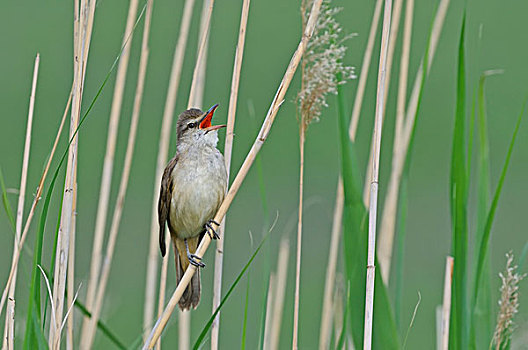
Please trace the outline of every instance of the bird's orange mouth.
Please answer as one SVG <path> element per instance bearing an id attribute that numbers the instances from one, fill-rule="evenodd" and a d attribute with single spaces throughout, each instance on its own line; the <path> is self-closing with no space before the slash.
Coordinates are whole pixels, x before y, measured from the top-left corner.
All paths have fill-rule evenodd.
<path id="1" fill-rule="evenodd" d="M 216 104 L 210 108 L 206 113 L 206 114 L 200 123 L 199 128 L 205 130 L 207 132 L 219 129 L 227 126 L 225 125 L 212 125 L 212 123 L 211 123 L 214 112 L 218 106 L 218 104 Z"/>

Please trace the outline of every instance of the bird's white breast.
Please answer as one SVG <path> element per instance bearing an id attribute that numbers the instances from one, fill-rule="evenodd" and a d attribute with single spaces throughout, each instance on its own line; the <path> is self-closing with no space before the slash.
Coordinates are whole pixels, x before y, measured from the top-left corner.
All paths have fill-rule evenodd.
<path id="1" fill-rule="evenodd" d="M 222 154 L 215 147 L 191 147 L 184 152 L 179 153 L 179 159 L 172 173 L 174 188 L 172 192 L 170 215 L 170 222 L 178 238 L 187 238 L 196 236 L 203 231 L 203 225 L 209 220 L 213 218 L 224 197 L 227 185 L 227 175 Z"/>

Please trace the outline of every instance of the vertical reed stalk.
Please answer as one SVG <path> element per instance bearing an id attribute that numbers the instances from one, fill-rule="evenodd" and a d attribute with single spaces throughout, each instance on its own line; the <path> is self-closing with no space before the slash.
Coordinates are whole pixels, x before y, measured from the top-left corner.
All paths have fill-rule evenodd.
<path id="1" fill-rule="evenodd" d="M 276 281 L 275 286 L 273 308 L 271 313 L 272 317 L 270 336 L 270 349 L 274 350 L 279 348 L 279 342 L 282 319 L 284 300 L 287 283 L 289 248 L 289 240 L 286 238 L 282 238 L 280 245 L 277 263 Z"/>
<path id="2" fill-rule="evenodd" d="M 333 306 L 332 298 L 334 294 L 335 276 L 336 272 L 337 260 L 339 253 L 339 240 L 341 228 L 344 200 L 344 193 L 342 178 L 339 176 L 332 227 L 329 253 L 325 281 L 325 286 L 323 298 L 323 303 L 319 342 L 319 349 L 321 350 L 329 348 L 332 322 Z"/>
<path id="3" fill-rule="evenodd" d="M 386 92 L 383 103 L 386 106 L 388 93 L 390 89 L 390 82 L 393 58 L 397 39 L 401 14 L 403 0 L 395 0 L 393 8 L 390 32 L 391 34 L 388 45 L 387 63 L 385 84 L 384 88 Z M 374 145 L 374 134 L 373 132 L 371 143 L 370 153 L 368 158 L 369 162 L 365 179 L 368 179 L 372 177 L 371 170 L 372 172 L 372 164 L 370 163 L 373 159 Z M 370 193 L 369 190 L 369 182 L 365 181 L 364 194 L 364 202 L 366 206 L 368 206 Z M 382 118 L 385 119 L 385 111 Z"/>
<path id="4" fill-rule="evenodd" d="M 127 45 L 128 40 L 132 38 L 138 5 L 138 0 L 131 0 L 129 6 L 125 29 L 122 40 L 122 50 L 121 57 L 118 64 L 116 76 L 116 83 L 114 89 L 110 115 L 109 119 L 106 149 L 103 166 L 95 226 L 92 253 L 90 265 L 90 272 L 87 289 L 85 304 L 88 310 L 92 311 L 95 295 L 99 280 L 103 253 L 103 243 L 105 234 L 109 200 L 111 188 L 114 160 L 121 111 L 129 59 L 130 55 L 130 45 Z M 86 339 L 90 321 L 90 317 L 84 317 L 83 322 L 81 339 Z"/>
<path id="5" fill-rule="evenodd" d="M 143 326 L 145 340 L 148 335 L 148 331 L 152 326 L 152 322 L 154 315 L 154 311 L 158 262 L 159 250 L 158 243 L 158 229 L 157 209 L 159 185 L 161 181 L 162 174 L 167 162 L 170 137 L 172 129 L 173 115 L 181 74 L 189 31 L 190 22 L 192 17 L 192 12 L 195 0 L 186 0 L 184 7 L 183 12 L 179 35 L 175 49 L 163 117 L 160 133 L 160 138 L 155 177 L 153 203 L 152 208 L 150 237 L 145 288 L 145 296 Z M 167 254 L 164 259 L 168 262 L 170 254 Z"/>
<path id="6" fill-rule="evenodd" d="M 300 150 L 299 181 L 299 191 L 298 216 L 297 235 L 296 258 L 295 292 L 294 301 L 293 337 L 292 346 L 294 350 L 298 348 L 298 323 L 299 319 L 300 285 L 301 256 L 302 246 L 302 230 L 303 208 L 303 191 L 304 169 L 304 149 L 306 125 L 304 120 L 302 117 L 300 124 L 299 146 Z"/>
<path id="7" fill-rule="evenodd" d="M 45 181 L 54 156 L 63 127 L 65 123 L 72 100 L 73 85 L 66 106 L 50 154 L 42 175 L 39 181 L 34 199 L 21 235 L 17 249 L 14 253 L 12 263 L 5 288 L 4 288 L 0 302 L 0 315 L 2 311 L 6 301 L 9 289 L 13 280 L 14 274 L 18 267 L 18 263 L 20 258 L 20 254 L 26 239 L 32 219 L 35 213 L 36 207 L 41 198 L 43 187 Z"/>
<path id="8" fill-rule="evenodd" d="M 445 276 L 444 283 L 443 301 L 442 310 L 441 333 L 441 345 L 440 350 L 448 350 L 449 342 L 449 328 L 450 322 L 451 300 L 452 285 L 453 275 L 453 270 L 454 260 L 452 256 L 448 256 L 446 260 Z"/>
<path id="9" fill-rule="evenodd" d="M 351 118 L 351 123 L 349 129 L 349 138 L 354 141 L 357 130 L 366 85 L 373 49 L 380 17 L 382 0 L 377 0 L 375 6 L 368 38 L 361 69 L 358 84 L 353 110 Z"/>
<path id="10" fill-rule="evenodd" d="M 70 240 L 70 244 L 69 248 L 70 250 L 68 258 L 67 283 L 67 305 L 73 306 L 76 297 L 75 288 L 75 241 L 76 219 L 77 214 L 76 213 L 77 200 L 76 196 L 77 192 L 77 181 L 74 185 L 74 191 L 75 195 L 73 200 L 72 233 Z M 73 350 L 74 346 L 74 338 L 73 334 L 74 326 L 74 311 L 72 307 L 67 314 L 66 312 L 67 321 L 66 326 L 67 331 L 66 336 L 66 350 Z M 75 178 L 78 176 L 75 173 Z M 77 171 L 76 167 L 75 171 Z"/>
<path id="11" fill-rule="evenodd" d="M 13 255 L 13 263 L 18 253 L 18 247 L 20 243 L 22 231 L 22 222 L 23 218 L 29 160 L 31 144 L 32 130 L 36 89 L 39 67 L 40 55 L 37 53 L 34 63 L 34 67 L 27 122 L 23 158 L 17 210 L 15 232 Z M 5 327 L 4 331 L 3 344 L 2 349 L 14 349 L 14 326 L 15 304 L 15 294 L 17 275 L 17 269 L 15 269 L 12 282 L 9 288 Z"/>
<path id="12" fill-rule="evenodd" d="M 76 188 L 76 178 L 78 135 L 76 131 L 79 124 L 81 111 L 82 95 L 84 84 L 84 77 L 88 55 L 95 8 L 95 1 L 81 0 L 78 24 L 79 39 L 75 51 L 74 61 L 79 62 L 74 67 L 74 84 L 71 117 L 70 131 L 70 135 L 73 139 L 68 150 L 68 160 L 66 172 L 61 219 L 57 243 L 57 250 L 56 255 L 58 259 L 57 269 L 56 267 L 53 289 L 53 297 L 55 309 L 55 323 L 50 326 L 49 341 L 49 345 L 51 349 L 59 349 L 60 347 L 66 279 L 70 241 L 74 220 L 72 219 L 74 206 L 74 200 Z"/>
<path id="13" fill-rule="evenodd" d="M 109 275 L 122 214 L 132 162 L 140 112 L 149 53 L 148 43 L 152 12 L 153 0 L 148 0 L 146 9 L 141 52 L 136 90 L 125 158 L 120 185 L 108 240 L 107 248 L 102 267 L 100 279 L 98 280 L 96 294 L 91 316 L 86 324 L 86 327 L 81 338 L 80 349 L 91 349 L 93 344 L 97 323 L 102 308 L 105 291 Z"/>
<path id="14" fill-rule="evenodd" d="M 264 324 L 264 334 L 263 349 L 267 350 L 271 349 L 271 338 L 272 316 L 273 302 L 275 295 L 276 276 L 273 272 L 269 274 L 268 290 L 267 293 L 265 321 Z"/>
<path id="15" fill-rule="evenodd" d="M 279 87 L 264 120 L 260 131 L 253 145 L 232 184 L 223 202 L 215 216 L 214 220 L 218 222 L 222 220 L 233 200 L 263 144 L 268 136 L 278 111 L 295 72 L 305 51 L 306 46 L 312 35 L 321 6 L 323 0 L 315 0 L 304 33 L 298 45 L 297 49 L 293 55 Z M 176 289 L 170 299 L 162 315 L 156 323 L 145 342 L 143 349 L 152 349 L 169 319 L 183 293 L 190 281 L 197 268 L 191 265 L 186 271 Z M 199 257 L 203 256 L 211 242 L 210 236 L 205 235 L 200 244 L 195 254 Z"/>
<path id="16" fill-rule="evenodd" d="M 368 251 L 366 279 L 365 318 L 364 335 L 364 350 L 370 350 L 372 345 L 372 328 L 374 299 L 375 255 L 376 233 L 377 207 L 379 175 L 379 165 L 382 129 L 385 106 L 385 84 L 390 28 L 392 0 L 385 1 L 380 58 L 378 77 L 378 82 L 376 104 L 376 112 L 374 130 L 374 148 L 372 164 L 372 177 L 370 183 L 369 218 Z"/>
<path id="17" fill-rule="evenodd" d="M 389 280 L 396 221 L 398 200 L 400 183 L 416 117 L 419 96 L 423 78 L 423 61 L 420 67 L 415 80 L 406 113 L 405 112 L 405 102 L 407 85 L 409 48 L 412 24 L 413 0 L 407 2 L 403 49 L 400 70 L 400 80 L 397 106 L 396 123 L 391 171 L 387 194 L 385 199 L 380 232 L 379 259 L 383 281 L 387 285 Z M 428 69 L 430 69 L 444 22 L 449 0 L 441 0 L 435 16 L 428 53 Z"/>
<path id="18" fill-rule="evenodd" d="M 235 121 L 241 69 L 243 58 L 248 17 L 250 4 L 250 0 L 243 0 L 240 23 L 238 41 L 235 53 L 235 58 L 231 86 L 231 90 L 228 111 L 227 126 L 224 151 L 224 156 L 227 173 L 229 178 L 231 164 Z M 221 300 L 224 244 L 226 238 L 225 231 L 225 218 L 220 227 L 220 232 L 224 234 L 222 239 L 216 241 L 215 260 L 215 267 L 213 287 L 213 292 L 212 313 L 218 308 Z M 219 312 L 212 324 L 211 335 L 211 350 L 218 350 L 218 345 L 220 317 Z"/>
<path id="19" fill-rule="evenodd" d="M 214 2 L 214 0 L 204 0 L 201 16 L 200 33 L 200 43 L 198 47 L 197 57 L 194 69 L 187 108 L 200 107 L 202 103 L 205 85 L 206 67 L 206 58 L 210 25 Z M 179 349 L 186 350 L 190 348 L 191 328 L 191 315 L 190 311 L 181 311 L 180 309 L 178 326 L 179 330 Z M 162 279 L 167 277 L 161 276 Z"/>

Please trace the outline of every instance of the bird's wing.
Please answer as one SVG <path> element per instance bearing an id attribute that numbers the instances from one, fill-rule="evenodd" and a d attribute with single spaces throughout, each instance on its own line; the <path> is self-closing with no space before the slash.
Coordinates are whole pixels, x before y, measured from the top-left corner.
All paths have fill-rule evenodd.
<path id="1" fill-rule="evenodd" d="M 158 207 L 159 237 L 159 243 L 162 257 L 166 252 L 165 237 L 166 223 L 169 217 L 170 206 L 173 188 L 172 172 L 178 161 L 178 156 L 176 156 L 170 160 L 164 171 L 161 182 L 160 194 L 159 198 Z"/>

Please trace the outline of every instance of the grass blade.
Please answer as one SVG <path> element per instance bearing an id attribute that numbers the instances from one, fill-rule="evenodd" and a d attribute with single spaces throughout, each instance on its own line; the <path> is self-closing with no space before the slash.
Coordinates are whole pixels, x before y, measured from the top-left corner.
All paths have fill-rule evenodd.
<path id="1" fill-rule="evenodd" d="M 467 199 L 468 195 L 466 161 L 465 109 L 466 105 L 465 58 L 465 13 L 464 15 L 460 35 L 458 54 L 457 83 L 456 108 L 451 165 L 450 195 L 452 226 L 452 242 L 454 253 L 453 299 L 451 316 L 450 349 L 466 349 L 468 332 L 467 287 L 467 259 L 468 243 L 467 220 Z"/>
<path id="2" fill-rule="evenodd" d="M 7 196 L 7 192 L 2 172 L 0 168 L 0 184 L 2 192 L 2 200 L 7 217 L 13 232 L 14 234 L 15 230 L 15 220 L 14 218 L 12 209 Z"/>
<path id="3" fill-rule="evenodd" d="M 193 346 L 194 350 L 200 349 L 199 348 L 212 325 L 213 322 L 216 316 L 227 300 L 249 267 L 267 239 L 272 231 L 269 231 L 259 244 L 254 252 L 237 277 L 228 290 L 226 294 L 222 299 L 218 307 L 215 311 L 211 316 L 201 332 Z"/>

